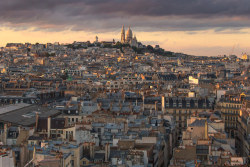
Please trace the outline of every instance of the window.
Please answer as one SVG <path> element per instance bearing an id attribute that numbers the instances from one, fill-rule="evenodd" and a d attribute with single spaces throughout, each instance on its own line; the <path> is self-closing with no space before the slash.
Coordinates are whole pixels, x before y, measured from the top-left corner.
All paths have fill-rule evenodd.
<path id="1" fill-rule="evenodd" d="M 196 148 L 196 154 L 205 154 L 205 155 L 209 153 L 209 146 L 205 145 L 197 145 Z"/>

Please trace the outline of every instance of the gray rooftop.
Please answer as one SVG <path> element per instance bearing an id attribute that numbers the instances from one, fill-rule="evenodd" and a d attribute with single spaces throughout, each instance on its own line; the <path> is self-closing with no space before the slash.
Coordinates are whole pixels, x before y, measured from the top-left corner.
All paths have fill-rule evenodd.
<path id="1" fill-rule="evenodd" d="M 20 125 L 25 127 L 26 126 L 32 126 L 35 124 L 36 120 L 36 113 L 43 117 L 47 117 L 57 115 L 61 114 L 60 113 L 60 111 L 50 109 L 46 107 L 42 107 L 37 105 L 26 105 L 21 103 L 21 104 L 18 105 L 13 107 L 13 105 L 11 105 L 4 110 L 6 112 L 2 112 L 1 116 L 0 117 L 0 122 L 9 123 L 10 123 L 17 126 Z"/>
<path id="2" fill-rule="evenodd" d="M 0 110 L 0 115 L 5 114 L 9 112 L 23 108 L 31 105 L 32 104 L 21 103 L 17 103 L 19 104 L 14 104 L 1 107 Z"/>

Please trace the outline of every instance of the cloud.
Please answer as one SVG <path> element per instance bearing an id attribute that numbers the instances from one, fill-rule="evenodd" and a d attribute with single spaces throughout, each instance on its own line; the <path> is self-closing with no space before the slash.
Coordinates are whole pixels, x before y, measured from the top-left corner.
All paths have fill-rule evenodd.
<path id="1" fill-rule="evenodd" d="M 65 30 L 80 31 L 103 32 L 109 32 L 116 31 L 120 28 L 122 24 L 130 25 L 139 31 L 193 31 L 209 29 L 223 30 L 228 29 L 232 29 L 236 31 L 250 26 L 249 18 L 250 18 L 250 0 L 41 0 L 6 0 L 4 1 L 0 1 L 0 25 L 11 27 L 15 30 L 23 29 L 32 27 L 34 30 L 53 31 L 61 31 Z"/>

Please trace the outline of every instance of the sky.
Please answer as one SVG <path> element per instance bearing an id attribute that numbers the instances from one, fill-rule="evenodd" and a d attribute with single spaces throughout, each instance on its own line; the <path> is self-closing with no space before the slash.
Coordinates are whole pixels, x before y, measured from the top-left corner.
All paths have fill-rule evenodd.
<path id="1" fill-rule="evenodd" d="M 120 35 L 122 24 L 127 28 L 130 26 L 139 41 L 144 44 L 159 45 L 166 50 L 201 56 L 211 56 L 235 54 L 239 56 L 243 53 L 250 54 L 250 0 L 41 0 L 0 0 L 0 46 L 4 46 L 7 42 L 29 42 L 34 43 L 38 42 L 42 43 L 51 42 L 70 43 L 74 41 L 94 41 L 97 34 L 100 41 L 120 40 Z"/>

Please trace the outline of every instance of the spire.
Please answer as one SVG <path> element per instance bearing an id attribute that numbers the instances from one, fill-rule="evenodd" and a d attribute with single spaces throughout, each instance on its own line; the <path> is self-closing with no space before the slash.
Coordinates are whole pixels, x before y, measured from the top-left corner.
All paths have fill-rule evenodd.
<path id="1" fill-rule="evenodd" d="M 125 43 L 125 34 L 124 25 L 122 26 L 121 35 L 121 43 Z"/>
<path id="2" fill-rule="evenodd" d="M 96 38 L 95 43 L 98 43 L 98 36 L 96 36 L 95 40 Z"/>
<path id="3" fill-rule="evenodd" d="M 134 40 L 137 40 L 135 33 L 134 35 Z"/>
<path id="4" fill-rule="evenodd" d="M 124 26 L 123 24 L 121 33 L 125 33 Z"/>

